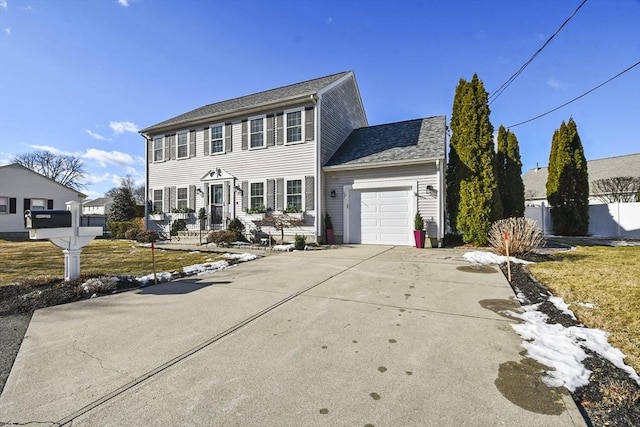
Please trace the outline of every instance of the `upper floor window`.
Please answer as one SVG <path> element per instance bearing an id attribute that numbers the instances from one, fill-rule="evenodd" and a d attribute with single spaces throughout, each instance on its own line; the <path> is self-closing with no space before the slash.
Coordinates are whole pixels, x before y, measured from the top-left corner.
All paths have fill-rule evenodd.
<path id="1" fill-rule="evenodd" d="M 259 148 L 265 146 L 264 123 L 264 116 L 259 118 L 249 119 L 250 148 Z"/>
<path id="2" fill-rule="evenodd" d="M 6 197 L 0 196 L 0 213 L 7 213 L 8 211 L 8 198 Z"/>
<path id="3" fill-rule="evenodd" d="M 264 182 L 255 182 L 250 184 L 250 206 L 249 206 L 251 210 L 263 211 L 265 207 L 265 203 L 264 198 L 265 194 L 264 189 Z"/>
<path id="4" fill-rule="evenodd" d="M 286 120 L 286 143 L 303 142 L 303 135 L 302 110 L 293 111 L 285 112 Z"/>
<path id="5" fill-rule="evenodd" d="M 292 211 L 303 212 L 303 196 L 302 179 L 295 179 L 293 180 L 286 180 L 286 208 L 288 211 Z"/>
<path id="6" fill-rule="evenodd" d="M 163 138 L 164 137 L 160 136 L 158 137 L 154 137 L 153 142 L 153 161 L 156 162 L 163 161 L 164 159 L 164 155 Z"/>
<path id="7" fill-rule="evenodd" d="M 211 148 L 210 152 L 213 154 L 222 153 L 224 152 L 224 125 L 220 124 L 221 125 L 214 125 L 210 127 L 211 135 Z"/>
<path id="8" fill-rule="evenodd" d="M 162 212 L 163 208 L 163 192 L 162 188 L 157 190 L 153 190 L 153 211 L 160 212 Z"/>
<path id="9" fill-rule="evenodd" d="M 185 132 L 177 134 L 177 159 L 187 158 L 189 155 L 189 150 L 188 133 Z"/>

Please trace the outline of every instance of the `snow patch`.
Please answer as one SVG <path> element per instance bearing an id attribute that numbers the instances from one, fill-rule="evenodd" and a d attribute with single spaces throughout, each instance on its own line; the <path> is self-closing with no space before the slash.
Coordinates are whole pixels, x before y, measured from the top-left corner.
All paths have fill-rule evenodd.
<path id="1" fill-rule="evenodd" d="M 257 255 L 248 253 L 226 253 L 224 256 L 226 259 L 235 260 L 238 262 L 245 262 L 254 260 L 260 258 Z"/>
<path id="2" fill-rule="evenodd" d="M 463 258 L 467 261 L 474 264 L 501 264 L 507 262 L 507 257 L 498 255 L 493 253 L 481 251 L 475 251 L 471 252 L 467 252 L 463 254 Z M 513 257 L 509 257 L 509 261 L 513 263 L 530 264 L 530 262 L 517 258 Z"/>
<path id="3" fill-rule="evenodd" d="M 586 308 L 590 309 L 594 309 L 595 308 L 595 304 L 593 303 L 583 303 L 579 302 L 574 304 Z"/>
<path id="4" fill-rule="evenodd" d="M 558 310 L 569 316 L 575 320 L 577 320 L 573 312 L 569 309 L 569 305 L 565 303 L 563 299 L 561 297 L 549 296 L 548 299 Z"/>
<path id="5" fill-rule="evenodd" d="M 277 251 L 282 251 L 286 252 L 293 251 L 295 247 L 295 245 L 293 244 L 287 244 L 285 245 L 276 245 L 272 247 L 272 250 Z"/>
<path id="6" fill-rule="evenodd" d="M 147 284 L 153 283 L 154 279 L 154 274 L 149 274 L 144 276 L 136 277 L 135 280 L 139 282 L 144 286 L 149 285 Z M 158 283 L 170 281 L 172 278 L 172 273 L 168 272 L 162 272 L 156 274 L 157 279 Z"/>
<path id="7" fill-rule="evenodd" d="M 218 261 L 209 263 L 201 264 L 196 264 L 188 266 L 183 267 L 183 272 L 188 275 L 192 275 L 201 274 L 207 272 L 211 272 L 221 270 L 229 267 L 229 263 L 226 261 Z"/>

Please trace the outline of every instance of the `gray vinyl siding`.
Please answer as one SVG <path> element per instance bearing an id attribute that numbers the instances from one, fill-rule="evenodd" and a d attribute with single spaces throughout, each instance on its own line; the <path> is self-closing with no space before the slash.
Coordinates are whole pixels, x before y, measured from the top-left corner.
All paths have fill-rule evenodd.
<path id="1" fill-rule="evenodd" d="M 343 188 L 348 185 L 352 185 L 357 181 L 375 181 L 381 183 L 398 180 L 417 182 L 418 194 L 418 212 L 422 215 L 427 227 L 428 237 L 435 237 L 439 235 L 441 230 L 438 222 L 438 199 L 427 195 L 426 186 L 431 185 L 436 189 L 440 188 L 437 182 L 437 169 L 434 162 L 429 164 L 356 170 L 352 171 L 332 171 L 324 174 L 325 185 L 324 198 L 326 211 L 331 217 L 336 238 L 340 243 L 344 232 L 343 205 Z M 330 194 L 332 190 L 336 190 L 336 198 L 331 198 Z"/>
<path id="2" fill-rule="evenodd" d="M 354 78 L 349 78 L 342 83 L 330 89 L 322 94 L 320 101 L 320 133 L 322 140 L 320 165 L 325 165 L 326 163 L 345 140 L 352 130 L 358 128 L 363 127 L 368 125 L 365 113 L 361 104 L 355 82 Z"/>

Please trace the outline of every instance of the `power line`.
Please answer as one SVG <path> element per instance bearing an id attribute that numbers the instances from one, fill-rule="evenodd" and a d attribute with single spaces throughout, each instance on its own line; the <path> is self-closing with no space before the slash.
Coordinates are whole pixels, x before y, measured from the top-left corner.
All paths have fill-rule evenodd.
<path id="1" fill-rule="evenodd" d="M 504 83 L 493 93 L 489 97 L 489 105 L 499 97 L 508 87 L 524 70 L 535 58 L 551 41 L 562 29 L 576 14 L 580 9 L 586 2 L 588 0 L 583 0 L 582 2 L 576 9 L 562 24 L 556 31 L 553 35 L 551 35 L 543 45 L 532 55 L 530 59 L 526 62 Z"/>
<path id="2" fill-rule="evenodd" d="M 583 97 L 601 87 L 635 67 L 639 65 L 640 60 L 633 65 L 624 70 L 606 81 L 588 91 L 569 101 L 555 108 L 537 116 L 522 122 L 513 125 L 507 126 L 507 130 L 508 129 L 527 123 L 542 117 L 551 113 L 579 99 Z"/>

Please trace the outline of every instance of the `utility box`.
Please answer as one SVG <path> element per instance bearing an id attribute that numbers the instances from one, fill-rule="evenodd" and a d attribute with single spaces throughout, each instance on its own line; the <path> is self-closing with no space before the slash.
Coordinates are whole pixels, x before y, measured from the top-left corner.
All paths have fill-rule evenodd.
<path id="1" fill-rule="evenodd" d="M 72 216 L 71 211 L 65 210 L 27 210 L 25 213 L 25 228 L 30 229 L 62 228 L 70 228 L 72 225 Z"/>

